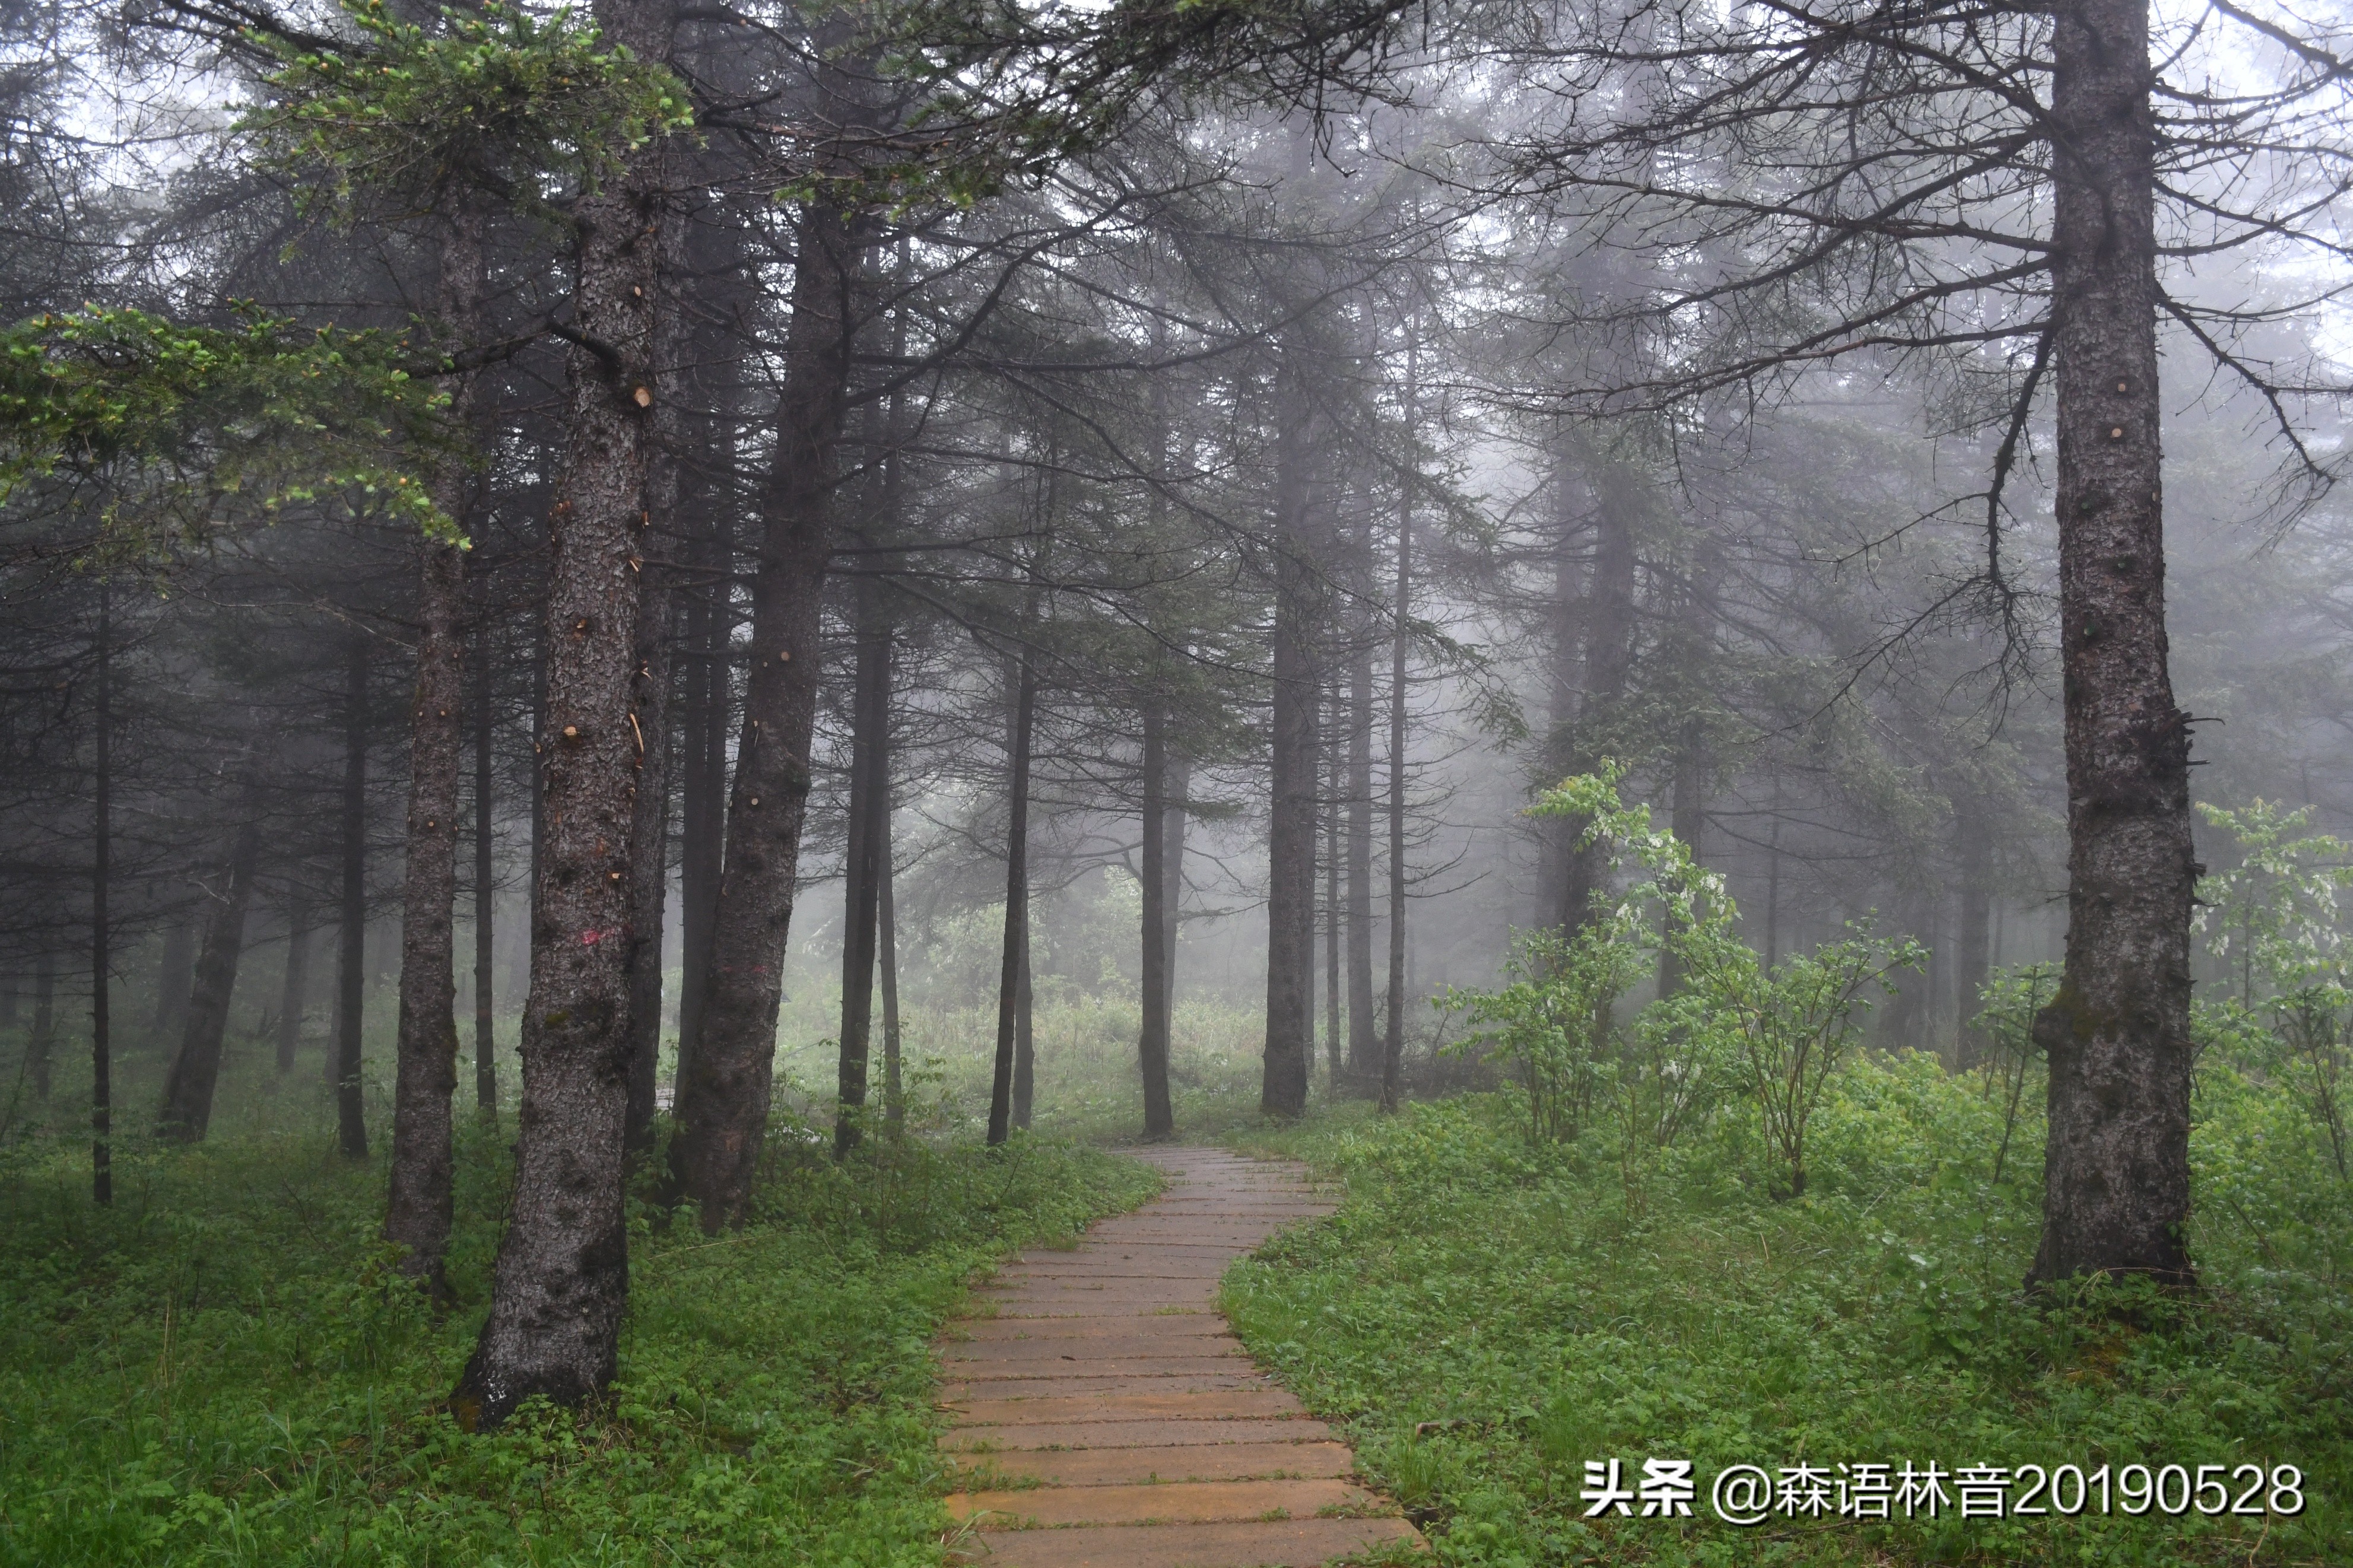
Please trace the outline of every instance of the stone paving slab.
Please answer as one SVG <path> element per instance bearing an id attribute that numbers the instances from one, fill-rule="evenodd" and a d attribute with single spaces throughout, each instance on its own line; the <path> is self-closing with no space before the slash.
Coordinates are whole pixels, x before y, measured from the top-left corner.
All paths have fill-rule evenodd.
<path id="1" fill-rule="evenodd" d="M 1015 1259 L 974 1300 L 978 1315 L 953 1327 L 943 1345 L 943 1405 L 955 1419 L 940 1446 L 973 1487 L 947 1500 L 959 1526 L 953 1560 L 1010 1568 L 1300 1568 L 1351 1560 L 1385 1542 L 1422 1543 L 1389 1503 L 1355 1482 L 1353 1454 L 1251 1361 L 1214 1307 L 1225 1267 L 1287 1226 L 1329 1214 L 1334 1200 L 1300 1179 L 1297 1168 L 1246 1160 L 1218 1151 L 1161 1148 L 1145 1153 L 1171 1175 L 1168 1193 L 1135 1213 L 1098 1223 L 1073 1249 L 1036 1249 Z"/>

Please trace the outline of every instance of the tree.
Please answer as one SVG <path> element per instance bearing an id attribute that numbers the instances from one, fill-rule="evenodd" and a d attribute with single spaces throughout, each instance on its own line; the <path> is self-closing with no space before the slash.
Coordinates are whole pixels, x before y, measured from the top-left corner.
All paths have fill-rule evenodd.
<path id="1" fill-rule="evenodd" d="M 1905 14 L 1828 3 L 1704 17 L 1643 5 L 1624 30 L 1577 30 L 1525 52 L 1567 119 L 1498 141 L 1500 181 L 1604 228 L 1638 225 L 1676 246 L 1675 274 L 1663 289 L 1587 318 L 1630 348 L 1606 390 L 1556 405 L 1619 413 L 1690 406 L 1726 388 L 1794 386 L 1815 366 L 1909 355 L 1989 392 L 1975 405 L 1998 443 L 1983 492 L 1985 568 L 1913 623 L 1968 605 L 2014 628 L 2021 604 L 2000 555 L 2007 498 L 2047 386 L 2056 426 L 2060 626 L 2069 794 L 2071 919 L 2066 977 L 2037 1026 L 2052 1061 L 2044 1226 L 2034 1280 L 2120 1272 L 2187 1282 L 2190 845 L 2188 720 L 2175 703 L 2167 665 L 2157 330 L 2160 315 L 2284 410 L 2294 385 L 2230 345 L 2253 316 L 2203 304 L 2159 278 L 2158 203 L 2202 236 L 2195 253 L 2311 233 L 2295 201 L 2287 218 L 2229 182 L 2269 163 L 2277 181 L 2329 183 L 2335 143 L 2313 134 L 2314 97 L 2341 94 L 2333 55 L 2291 47 L 2280 93 L 2221 109 L 2191 90 L 2168 97 L 2173 120 L 2158 121 L 2147 0 L 2070 0 L 2044 17 L 1966 5 Z M 2306 479 L 2327 479 L 2288 429 Z"/>
<path id="2" fill-rule="evenodd" d="M 565 446 L 550 512 L 547 714 L 537 743 L 545 761 L 546 838 L 533 892 L 533 975 L 522 1023 L 523 1077 L 516 1184 L 495 1269 L 492 1306 L 452 1401 L 466 1426 L 495 1426 L 534 1394 L 569 1405 L 600 1391 L 612 1378 L 628 1281 L 622 1202 L 633 911 L 629 879 L 639 728 L 631 721 L 640 595 L 634 563 L 640 558 L 655 367 L 651 364 L 662 209 L 659 150 L 649 142 L 625 157 L 616 174 L 574 205 L 573 349 L 566 364 Z M 606 37 L 637 58 L 658 61 L 667 56 L 676 15 L 662 0 L 607 0 L 595 13 Z"/>
<path id="3" fill-rule="evenodd" d="M 231 999 L 245 940 L 245 929 L 261 849 L 261 826 L 248 805 L 248 820 L 237 827 L 222 868 L 221 886 L 211 894 L 214 901 L 206 927 L 183 1038 L 172 1061 L 158 1123 L 158 1135 L 170 1142 L 201 1142 L 209 1123 Z"/>

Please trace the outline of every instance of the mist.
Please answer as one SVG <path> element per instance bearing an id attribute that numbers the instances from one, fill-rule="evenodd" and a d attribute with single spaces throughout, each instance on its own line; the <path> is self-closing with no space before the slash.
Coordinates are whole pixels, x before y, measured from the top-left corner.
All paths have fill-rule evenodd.
<path id="1" fill-rule="evenodd" d="M 90 5 L 45 0 L 4 16 L 0 388 L 0 1195 L 26 1247 L 79 1259 L 18 1306 L 66 1342 L 77 1289 L 117 1338 L 196 1318 L 207 1226 L 264 1237 L 213 1310 L 364 1283 L 286 1320 L 305 1454 L 333 1450 L 353 1398 L 400 1427 L 302 1517 L 390 1531 L 374 1560 L 506 1551 L 499 1526 L 389 1525 L 389 1454 L 515 1431 L 746 1386 L 710 1346 L 768 1333 L 802 1360 L 746 1431 L 807 1419 L 856 1476 L 754 1555 L 721 1524 L 679 1525 L 714 1561 L 929 1562 L 1062 1473 L 897 1469 L 813 1369 L 884 1351 L 801 1334 L 820 1277 L 903 1329 L 880 1381 L 917 1404 L 967 1279 L 1254 1158 L 1317 1190 L 1213 1301 L 1370 1490 L 1215 1518 L 1382 1518 L 1452 1561 L 1683 1560 L 1573 1488 L 1640 1438 L 1728 1470 L 1707 1429 L 1619 1415 L 1573 1369 L 1512 1405 L 1375 1280 L 1389 1267 L 1474 1279 L 1516 1348 L 1562 1333 L 1529 1283 L 1588 1269 L 1644 1324 L 1641 1248 L 1695 1261 L 1719 1233 L 1885 1237 L 1891 1258 L 1981 1260 L 1905 1307 L 1865 1282 L 1832 1314 L 1989 1379 L 2124 1378 L 2139 1342 L 2341 1343 L 2348 993 L 2336 890 L 2353 876 L 2353 514 L 2344 492 L 2346 18 L 2086 0 L 2048 12 L 1451 4 L 790 7 Z M 0 1549 L 42 1562 L 172 1560 L 209 1538 L 184 1520 L 134 1549 L 95 1526 L 113 1457 L 60 1458 L 80 1500 L 33 1521 L 27 1461 L 0 1463 Z M 2345 1479 L 2342 1369 L 2328 1363 L 2310 1418 L 2167 1426 L 2181 1453 Z M 138 1411 L 174 1443 L 168 1388 L 25 1365 L 5 1405 Z M 2335 1499 L 2272 1538 L 2095 1536 L 2167 1560 L 2321 1561 Z M 730 1326 L 681 1330 L 705 1254 L 744 1239 Z M 1926 1562 L 1951 1542 L 1905 1527 L 1822 1549 Z M 269 1377 L 224 1371 L 206 1408 L 227 1434 Z M 2033 1468 L 2112 1450 L 2097 1414 Z M 681 1436 L 650 1497 L 719 1460 Z M 249 1506 L 194 1459 L 157 1484 Z M 2075 1547 L 2057 1523 L 1998 1550 L 2055 1562 Z M 563 1558 L 617 1525 L 565 1502 Z M 1931 1444 L 1957 1419 L 1911 1412 L 1875 1428 Z M 849 1522 L 886 1473 L 901 1523 Z M 388 1326 L 313 1364 L 358 1312 Z"/>

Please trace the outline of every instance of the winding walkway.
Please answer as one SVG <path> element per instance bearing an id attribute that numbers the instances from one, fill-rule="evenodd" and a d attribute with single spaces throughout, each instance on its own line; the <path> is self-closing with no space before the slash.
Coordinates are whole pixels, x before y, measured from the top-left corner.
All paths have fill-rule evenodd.
<path id="1" fill-rule="evenodd" d="M 1134 1212 L 1098 1222 L 1074 1250 L 1027 1252 L 976 1295 L 981 1313 L 955 1326 L 943 1351 L 955 1425 L 942 1445 L 967 1473 L 967 1489 L 948 1500 L 953 1517 L 974 1527 L 961 1544 L 962 1561 L 998 1568 L 1308 1568 L 1418 1535 L 1383 1500 L 1351 1482 L 1352 1452 L 1250 1360 L 1214 1305 L 1222 1271 L 1283 1226 L 1332 1211 L 1295 1165 L 1250 1160 L 1214 1149 L 1155 1148 L 1141 1154 L 1170 1176 L 1165 1195 Z"/>

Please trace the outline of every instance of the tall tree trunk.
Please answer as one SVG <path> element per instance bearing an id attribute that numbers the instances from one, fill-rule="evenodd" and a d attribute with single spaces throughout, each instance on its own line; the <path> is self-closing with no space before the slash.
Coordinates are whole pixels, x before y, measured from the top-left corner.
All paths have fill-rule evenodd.
<path id="1" fill-rule="evenodd" d="M 1553 577 L 1546 688 L 1547 728 L 1539 763 L 1539 785 L 1551 788 L 1577 771 L 1577 723 L 1585 635 L 1584 573 L 1580 551 L 1586 530 L 1574 500 L 1580 489 L 1573 481 L 1570 448 L 1565 440 L 1556 456 L 1552 479 L 1555 516 Z M 1557 922 L 1575 851 L 1575 825 L 1557 817 L 1539 820 L 1538 922 Z"/>
<path id="2" fill-rule="evenodd" d="M 719 602 L 726 591 L 726 546 L 717 539 L 707 542 L 705 564 L 714 580 L 688 599 L 684 634 L 688 658 L 682 738 L 680 867 L 681 949 L 679 1039 L 673 1085 L 685 1082 L 708 996 L 712 931 L 723 864 L 726 789 L 725 727 L 730 707 L 727 617 Z M 714 533 L 722 526 L 714 516 Z"/>
<path id="3" fill-rule="evenodd" d="M 1019 946 L 1016 996 L 1015 1070 L 1013 1083 L 1013 1126 L 1027 1131 L 1033 1125 L 1036 1073 L 1033 946 L 1028 928 L 1025 901 L 1025 927 Z"/>
<path id="4" fill-rule="evenodd" d="M 548 756 L 541 739 L 546 732 L 549 710 L 549 639 L 543 615 L 533 626 L 532 691 L 528 734 L 531 746 L 528 771 L 531 804 L 531 849 L 527 872 L 530 889 L 537 889 L 543 873 L 548 833 L 547 811 Z M 526 956 L 517 988 L 527 992 L 531 972 L 529 959 L 533 950 L 526 930 L 526 940 L 519 948 Z"/>
<path id="5" fill-rule="evenodd" d="M 26 1045 L 27 1068 L 37 1100 L 46 1104 L 50 1093 L 55 1040 L 55 959 L 45 946 L 37 957 L 34 1006 L 30 1032 Z"/>
<path id="6" fill-rule="evenodd" d="M 671 1193 L 700 1204 L 702 1226 L 712 1232 L 744 1216 L 767 1125 L 782 970 L 796 889 L 798 852 L 809 790 L 823 592 L 831 549 L 830 501 L 849 386 L 863 258 L 871 242 L 871 223 L 821 205 L 802 209 L 786 377 L 776 415 L 777 446 L 763 506 L 764 540 L 753 587 L 753 637 L 744 721 L 731 793 L 704 1009 L 674 1113 L 680 1128 L 671 1144 Z"/>
<path id="7" fill-rule="evenodd" d="M 112 706 L 111 584 L 100 584 L 94 701 L 93 843 L 91 891 L 92 1158 L 92 1194 L 95 1204 L 111 1206 L 112 1193 L 111 1161 L 111 1068 L 110 998 L 111 953 L 109 900 L 111 851 L 111 739 Z"/>
<path id="8" fill-rule="evenodd" d="M 1955 1068 L 1962 1072 L 1976 1068 L 1984 1060 L 1988 1040 L 1978 1018 L 1983 1004 L 1982 992 L 1989 977 L 1992 863 L 1992 826 L 1983 800 L 1967 795 L 1960 802 L 1956 819 L 1958 881 L 1956 942 L 1955 1005 L 1957 1022 Z"/>
<path id="9" fill-rule="evenodd" d="M 1165 885 L 1163 937 L 1164 942 L 1166 1006 L 1171 1021 L 1171 1048 L 1173 1053 L 1173 1015 L 1177 988 L 1177 961 L 1192 760 L 1179 752 L 1169 759 L 1164 858 Z"/>
<path id="10" fill-rule="evenodd" d="M 685 448 L 693 458 L 681 468 L 691 516 L 681 519 L 682 563 L 677 593 L 681 613 L 680 710 L 678 884 L 681 940 L 673 1099 L 686 1083 L 707 1006 L 713 928 L 724 856 L 734 616 L 733 593 L 743 444 L 738 436 L 745 396 L 739 346 L 756 310 L 751 226 L 699 222 L 688 226 L 685 277 L 691 279 L 701 326 L 691 339 L 686 379 L 693 393 L 686 419 Z"/>
<path id="11" fill-rule="evenodd" d="M 404 1274 L 426 1283 L 437 1300 L 447 1294 L 442 1269 L 453 1214 L 452 1100 L 456 1087 L 455 936 L 459 783 L 463 754 L 466 596 L 463 552 L 451 544 L 420 541 L 419 637 L 410 730 L 410 780 L 406 816 L 391 1170 L 384 1238 L 405 1249 L 398 1265 Z M 440 252 L 438 313 L 457 343 L 470 346 L 482 337 L 487 284 L 481 210 L 461 199 L 445 219 Z M 471 479 L 462 462 L 444 463 L 432 482 L 435 503 L 448 516 L 466 518 Z M 450 422 L 462 430 L 473 414 L 473 375 L 461 374 L 451 393 Z"/>
<path id="12" fill-rule="evenodd" d="M 1640 502 L 1639 479 L 1630 462 L 1619 458 L 1604 464 L 1598 489 L 1597 541 L 1584 659 L 1586 688 L 1579 703 L 1575 768 L 1589 768 L 1599 761 L 1596 746 L 1604 741 L 1615 710 L 1624 698 L 1632 668 L 1638 625 L 1634 595 L 1637 572 L 1634 521 Z M 1574 933 L 1587 920 L 1607 868 L 1607 847 L 1593 845 L 1568 850 L 1557 923 L 1565 933 Z M 1582 825 L 1568 824 L 1573 833 Z"/>
<path id="13" fill-rule="evenodd" d="M 682 214 L 672 214 L 661 226 L 658 273 L 659 309 L 653 342 L 654 400 L 649 424 L 643 515 L 664 519 L 663 533 L 649 537 L 637 565 L 638 597 L 632 695 L 637 777 L 632 799 L 628 1051 L 623 1141 L 628 1150 L 640 1152 L 652 1147 L 661 1039 L 673 742 L 673 544 L 686 491 L 689 362 L 696 349 L 688 310 L 689 224 Z M 682 160 L 672 155 L 665 184 L 683 184 Z"/>
<path id="14" fill-rule="evenodd" d="M 1018 1121 L 1017 1053 L 1019 1013 L 1029 933 L 1028 809 L 1036 684 L 1032 656 L 1026 644 L 1014 664 L 1014 692 L 1007 745 L 1008 759 L 1007 886 L 997 1034 L 987 1142 L 992 1146 L 1002 1144 Z"/>
<path id="15" fill-rule="evenodd" d="M 1156 695 L 1147 696 L 1142 713 L 1142 749 L 1141 1024 L 1139 1048 L 1146 1140 L 1165 1140 L 1175 1131 L 1168 1070 L 1171 1026 L 1168 924 L 1168 764 L 1166 743 L 1168 717 L 1166 702 Z"/>
<path id="16" fill-rule="evenodd" d="M 877 880 L 877 942 L 884 1049 L 886 1124 L 894 1130 L 903 1125 L 905 1112 L 902 1027 L 897 974 L 892 822 L 887 793 L 878 812 L 875 861 Z M 886 726 L 877 764 L 886 781 L 890 775 L 890 750 Z"/>
<path id="17" fill-rule="evenodd" d="M 1274 614 L 1271 657 L 1267 987 L 1261 1096 L 1262 1113 L 1288 1120 L 1304 1114 L 1314 1051 L 1314 972 L 1316 895 L 1314 871 L 1319 782 L 1316 711 L 1320 683 L 1312 644 L 1323 615 L 1310 535 L 1315 501 L 1310 471 L 1321 443 L 1314 400 L 1303 387 L 1295 345 L 1286 345 L 1275 384 L 1277 430 Z"/>
<path id="18" fill-rule="evenodd" d="M 1373 766 L 1372 617 L 1362 614 L 1356 617 L 1355 652 L 1350 671 L 1348 757 L 1346 800 L 1346 987 L 1348 1023 L 1347 1065 L 1349 1076 L 1360 1084 L 1371 1074 L 1377 1051 L 1373 961 Z M 1371 541 L 1364 540 L 1368 568 Z"/>
<path id="19" fill-rule="evenodd" d="M 1345 759 L 1339 746 L 1323 747 L 1324 851 L 1323 930 L 1324 952 L 1324 1027 L 1327 1088 L 1336 1092 L 1344 1075 L 1342 1047 L 1344 1032 L 1343 949 L 1345 942 L 1342 878 L 1344 853 L 1343 771 Z M 1328 688 L 1318 734 L 1335 735 L 1340 730 L 1341 700 L 1336 682 Z"/>
<path id="20" fill-rule="evenodd" d="M 157 1124 L 157 1136 L 166 1142 L 185 1143 L 202 1142 L 208 1127 L 261 844 L 261 825 L 252 820 L 237 830 L 226 863 L 224 883 L 206 925 L 183 1037 L 169 1069 Z"/>
<path id="21" fill-rule="evenodd" d="M 368 734 L 368 647 L 364 638 L 354 634 L 346 651 L 345 769 L 341 806 L 342 849 L 338 986 L 334 1046 L 328 1060 L 337 1110 L 339 1149 L 347 1159 L 365 1159 L 368 1152 L 362 1089 L 366 901 L 366 756 Z"/>
<path id="22" fill-rule="evenodd" d="M 634 152 L 620 173 L 577 203 L 573 321 L 583 340 L 567 359 L 566 442 L 550 514 L 545 810 L 547 836 L 532 901 L 532 984 L 522 1014 L 520 1134 L 510 1215 L 494 1266 L 491 1306 L 451 1403 L 463 1427 L 494 1426 L 533 1394 L 571 1405 L 601 1391 L 612 1379 L 628 1278 L 623 1193 L 632 930 L 631 837 L 640 726 L 632 711 L 654 378 L 654 334 L 661 226 L 676 219 L 662 186 L 665 151 L 654 144 Z M 606 0 L 596 8 L 607 41 L 650 60 L 667 57 L 676 13 L 667 0 Z"/>
<path id="23" fill-rule="evenodd" d="M 2062 985 L 2034 1026 L 2050 1062 L 2043 1226 L 2031 1279 L 2048 1284 L 2091 1272 L 2137 1273 L 2184 1284 L 2193 1278 L 2184 1231 L 2189 1206 L 2189 913 L 2197 874 L 2187 785 L 2190 732 L 2170 687 L 2165 617 L 2156 278 L 2154 136 L 2147 0 L 2068 0 L 2055 8 L 2052 100 L 2053 271 L 2063 706 L 2069 794 L 2070 920 Z"/>
<path id="24" fill-rule="evenodd" d="M 1408 685 L 1411 597 L 1412 529 L 1419 474 L 1416 458 L 1411 457 L 1401 477 L 1392 608 L 1393 623 L 1388 742 L 1388 960 L 1386 1010 L 1379 1102 L 1380 1110 L 1393 1113 L 1400 1104 L 1402 1046 L 1407 988 L 1408 879 L 1407 869 L 1407 774 L 1409 731 Z M 1413 455 L 1418 438 L 1418 320 L 1409 338 L 1406 381 L 1402 398 L 1406 451 Z"/>
<path id="25" fill-rule="evenodd" d="M 195 951 L 199 935 L 196 921 L 181 917 L 166 929 L 160 960 L 155 1005 L 150 1035 L 159 1049 L 170 1050 L 184 1030 L 193 981 Z"/>
<path id="26" fill-rule="evenodd" d="M 882 767 L 883 734 L 889 721 L 891 629 L 881 604 L 881 589 L 870 576 L 856 579 L 851 743 L 852 757 L 846 858 L 841 1016 L 839 1025 L 835 1156 L 844 1158 L 858 1142 L 868 1089 L 874 977 L 877 952 L 882 847 L 887 834 L 890 781 Z"/>
<path id="27" fill-rule="evenodd" d="M 476 686 L 473 704 L 474 752 L 473 873 L 475 1092 L 478 1111 L 495 1112 L 498 1103 L 494 1024 L 495 882 L 492 764 L 492 686 L 488 619 L 486 614 L 476 634 Z"/>
<path id="28" fill-rule="evenodd" d="M 309 995 L 309 958 L 312 915 L 308 897 L 298 893 L 290 901 L 288 909 L 288 945 L 282 978 L 280 1014 L 277 1029 L 275 1068 L 281 1076 L 293 1070 Z"/>
<path id="29" fill-rule="evenodd" d="M 663 952 L 670 861 L 669 838 L 672 746 L 670 698 L 672 685 L 668 568 L 649 558 L 640 571 L 642 594 L 634 679 L 635 717 L 640 732 L 631 738 L 640 749 L 632 809 L 630 993 L 624 1140 L 628 1150 L 639 1152 L 652 1147 L 663 1016 Z M 672 486 L 666 510 L 674 510 L 676 496 Z"/>

